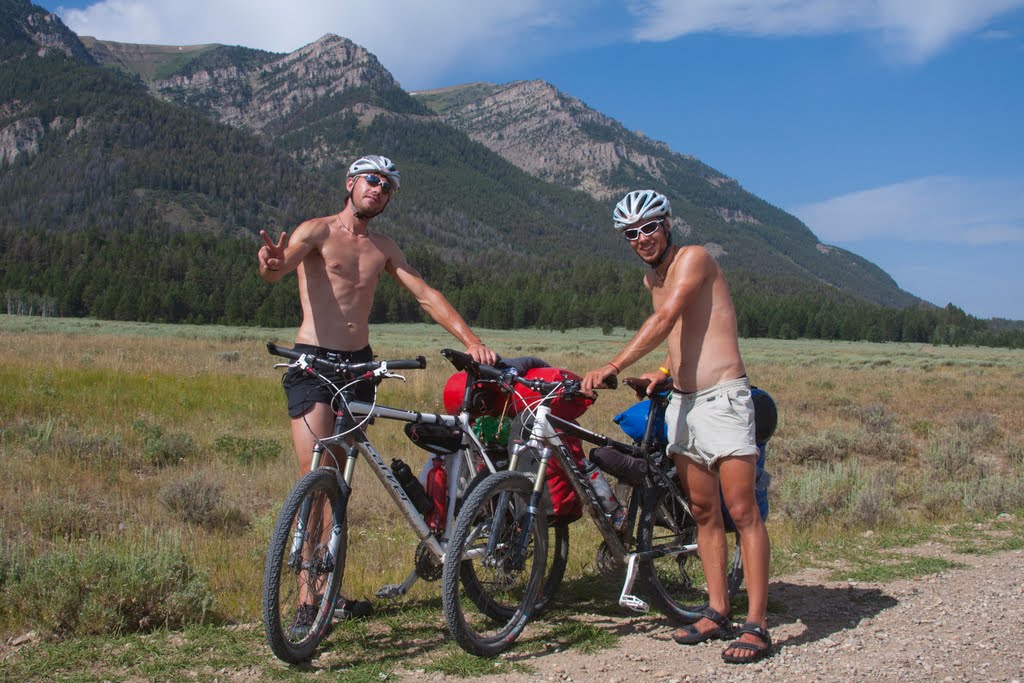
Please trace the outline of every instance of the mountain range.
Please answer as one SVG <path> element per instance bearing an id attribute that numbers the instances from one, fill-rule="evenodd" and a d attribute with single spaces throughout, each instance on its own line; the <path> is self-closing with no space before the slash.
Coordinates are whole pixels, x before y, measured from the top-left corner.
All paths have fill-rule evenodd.
<path id="1" fill-rule="evenodd" d="M 326 215 L 341 209 L 343 175 L 351 158 L 377 152 L 393 158 L 402 172 L 402 190 L 375 225 L 395 238 L 427 279 L 443 290 L 468 319 L 484 325 L 637 325 L 650 307 L 639 283 L 643 268 L 611 227 L 611 207 L 627 190 L 651 187 L 671 197 L 676 241 L 706 245 L 728 274 L 751 334 L 769 334 L 772 300 L 799 301 L 805 310 L 789 334 L 806 334 L 807 318 L 836 332 L 842 322 L 828 319 L 839 305 L 861 311 L 934 309 L 901 288 L 881 269 L 850 251 L 824 244 L 795 217 L 746 191 L 730 176 L 623 125 L 543 81 L 465 84 L 424 92 L 406 92 L 373 54 L 346 38 L 330 34 L 287 55 L 227 45 L 161 46 L 119 43 L 74 35 L 57 17 L 23 0 L 3 0 L 0 18 L 0 246 L 8 256 L 0 290 L 51 301 L 61 313 L 119 317 L 152 306 L 161 311 L 151 319 L 258 322 L 295 318 L 292 288 L 267 289 L 253 276 L 258 229 L 286 230 L 313 215 Z M 137 271 L 142 281 L 125 280 L 113 297 L 107 291 L 119 277 L 91 278 L 80 271 L 88 259 L 124 262 L 127 243 L 132 257 L 115 271 Z M 383 281 L 375 319 L 416 319 L 416 307 Z M 197 262 L 167 265 L 157 255 L 192 249 Z M 81 296 L 52 293 L 75 279 L 93 289 Z M 230 293 L 202 295 L 202 287 L 219 288 L 227 275 L 236 282 Z M 906 326 L 905 313 L 891 324 Z"/>

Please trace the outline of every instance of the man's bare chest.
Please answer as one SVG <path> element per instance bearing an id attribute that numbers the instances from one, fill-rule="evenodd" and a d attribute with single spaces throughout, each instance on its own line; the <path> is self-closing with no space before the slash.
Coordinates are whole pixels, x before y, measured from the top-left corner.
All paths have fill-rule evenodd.
<path id="1" fill-rule="evenodd" d="M 387 264 L 387 257 L 369 238 L 330 239 L 321 246 L 320 253 L 325 275 L 332 280 L 364 285 L 376 283 Z"/>

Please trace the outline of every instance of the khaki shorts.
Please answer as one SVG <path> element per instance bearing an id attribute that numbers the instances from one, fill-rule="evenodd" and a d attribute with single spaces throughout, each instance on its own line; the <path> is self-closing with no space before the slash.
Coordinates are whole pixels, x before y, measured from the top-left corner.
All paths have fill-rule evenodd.
<path id="1" fill-rule="evenodd" d="M 670 446 L 669 453 L 681 454 L 710 469 L 722 458 L 758 454 L 755 438 L 754 411 L 749 379 L 742 377 L 689 395 L 673 391 L 666 412 L 666 421 Z"/>

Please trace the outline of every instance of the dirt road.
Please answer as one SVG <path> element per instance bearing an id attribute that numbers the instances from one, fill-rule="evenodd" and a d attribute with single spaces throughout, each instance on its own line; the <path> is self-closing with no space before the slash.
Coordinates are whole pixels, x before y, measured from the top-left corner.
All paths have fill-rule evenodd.
<path id="1" fill-rule="evenodd" d="M 727 665 L 719 657 L 725 643 L 718 641 L 687 647 L 676 645 L 669 637 L 672 628 L 660 617 L 593 617 L 593 624 L 621 635 L 614 648 L 590 654 L 569 651 L 530 655 L 522 660 L 533 673 L 489 676 L 477 680 L 510 683 L 545 681 L 557 682 L 710 681 L 955 681 L 1024 682 L 1024 551 L 1017 550 L 988 555 L 952 555 L 946 545 L 925 545 L 905 552 L 939 555 L 967 566 L 920 578 L 873 584 L 829 581 L 824 570 L 809 570 L 774 580 L 770 587 L 771 603 L 782 607 L 768 619 L 777 654 L 755 665 Z M 464 680 L 421 672 L 402 672 L 403 680 L 449 681 Z"/>

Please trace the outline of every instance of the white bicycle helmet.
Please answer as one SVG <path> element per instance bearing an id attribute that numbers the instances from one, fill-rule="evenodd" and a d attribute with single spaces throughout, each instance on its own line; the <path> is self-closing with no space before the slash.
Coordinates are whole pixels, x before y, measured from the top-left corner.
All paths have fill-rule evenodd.
<path id="1" fill-rule="evenodd" d="M 366 155 L 353 162 L 349 167 L 348 176 L 351 177 L 363 174 L 372 173 L 379 174 L 384 176 L 393 183 L 396 192 L 400 186 L 400 174 L 395 165 L 389 158 L 378 155 Z"/>
<path id="2" fill-rule="evenodd" d="M 652 189 L 633 191 L 627 194 L 616 206 L 613 212 L 613 216 L 615 229 L 621 232 L 630 225 L 638 221 L 663 217 L 671 217 L 671 206 L 668 198 Z"/>

